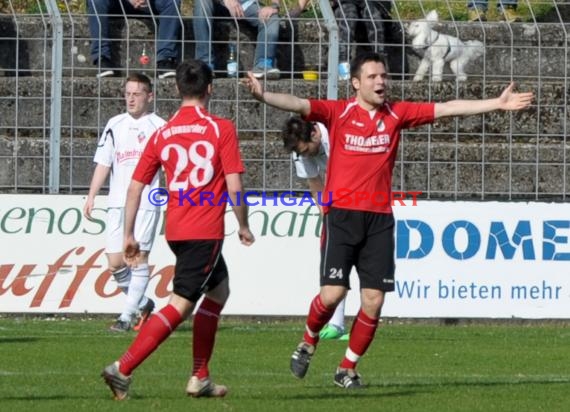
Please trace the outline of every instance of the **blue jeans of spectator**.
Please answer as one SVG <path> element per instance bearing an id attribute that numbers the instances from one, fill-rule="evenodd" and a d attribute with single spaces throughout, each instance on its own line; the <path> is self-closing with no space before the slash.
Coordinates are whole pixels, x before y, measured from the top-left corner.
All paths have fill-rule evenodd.
<path id="1" fill-rule="evenodd" d="M 212 52 L 212 37 L 213 27 L 217 20 L 211 17 L 224 17 L 229 18 L 230 14 L 228 10 L 222 3 L 215 0 L 195 0 L 193 11 L 194 18 L 192 22 L 196 44 L 195 53 L 195 58 L 203 61 L 213 66 L 215 59 Z M 267 58 L 272 59 L 275 63 L 276 48 L 279 35 L 279 17 L 275 14 L 265 23 L 259 20 L 258 15 L 260 7 L 257 0 L 245 10 L 243 19 L 250 25 L 258 30 L 256 48 L 254 60 L 254 65 L 257 65 Z"/>
<path id="2" fill-rule="evenodd" d="M 488 7 L 488 0 L 471 0 L 467 3 L 468 8 L 477 8 L 483 11 L 487 11 Z M 511 7 L 516 7 L 517 5 L 518 0 L 497 0 L 497 8 L 500 9 L 502 5 L 504 7 L 510 6 Z"/>
<path id="3" fill-rule="evenodd" d="M 172 59 L 178 62 L 181 25 L 180 14 L 180 0 L 149 0 L 150 8 L 134 9 L 128 0 L 86 0 L 89 26 L 91 39 L 91 58 L 94 63 L 101 57 L 111 60 L 111 42 L 109 38 L 109 18 L 113 15 L 129 15 L 145 17 L 156 16 L 157 24 L 157 61 Z"/>

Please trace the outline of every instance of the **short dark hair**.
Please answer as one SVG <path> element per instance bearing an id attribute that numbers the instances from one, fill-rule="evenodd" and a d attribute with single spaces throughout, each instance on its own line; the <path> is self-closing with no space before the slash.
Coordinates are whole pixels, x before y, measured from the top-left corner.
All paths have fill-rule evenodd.
<path id="1" fill-rule="evenodd" d="M 192 59 L 181 61 L 176 70 L 176 83 L 180 94 L 182 98 L 201 98 L 205 97 L 209 86 L 213 80 L 213 73 L 211 68 L 203 61 Z"/>
<path id="2" fill-rule="evenodd" d="M 135 82 L 142 83 L 145 87 L 147 90 L 147 92 L 152 92 L 152 83 L 149 77 L 146 75 L 142 73 L 138 72 L 133 72 L 128 75 L 125 81 L 125 86 L 127 82 Z"/>
<path id="3" fill-rule="evenodd" d="M 293 152 L 299 142 L 311 142 L 311 135 L 314 127 L 312 123 L 304 120 L 298 116 L 293 116 L 288 119 L 285 124 L 282 131 L 282 136 L 284 147 L 287 152 Z"/>
<path id="4" fill-rule="evenodd" d="M 374 52 L 366 52 L 356 55 L 352 60 L 350 66 L 350 72 L 351 78 L 355 77 L 359 78 L 362 66 L 367 62 L 371 62 L 382 63 L 387 70 L 387 64 L 384 56 L 378 53 Z"/>

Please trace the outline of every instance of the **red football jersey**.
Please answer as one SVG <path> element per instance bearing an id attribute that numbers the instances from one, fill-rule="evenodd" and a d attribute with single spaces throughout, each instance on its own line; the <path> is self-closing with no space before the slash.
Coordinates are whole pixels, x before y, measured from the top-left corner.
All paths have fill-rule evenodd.
<path id="1" fill-rule="evenodd" d="M 330 136 L 330 154 L 326 177 L 325 192 L 322 197 L 324 201 L 337 208 L 385 213 L 392 213 L 392 197 L 391 190 L 392 176 L 401 130 L 434 122 L 434 103 L 386 102 L 380 109 L 370 112 L 359 106 L 354 98 L 349 100 L 310 100 L 311 111 L 306 120 L 323 122 L 328 129 Z"/>
<path id="2" fill-rule="evenodd" d="M 164 169 L 169 197 L 166 215 L 166 240 L 174 240 L 224 239 L 224 215 L 227 206 L 231 204 L 227 191 L 225 175 L 244 172 L 235 127 L 231 121 L 209 114 L 205 109 L 194 106 L 181 107 L 167 123 L 158 130 L 149 141 L 133 174 L 133 179 L 146 184 L 150 183 L 154 175 L 162 165 Z"/>

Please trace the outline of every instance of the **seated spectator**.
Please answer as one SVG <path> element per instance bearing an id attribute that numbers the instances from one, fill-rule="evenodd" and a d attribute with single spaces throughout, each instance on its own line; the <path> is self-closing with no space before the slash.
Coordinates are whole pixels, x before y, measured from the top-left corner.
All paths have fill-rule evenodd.
<path id="1" fill-rule="evenodd" d="M 181 23 L 180 18 L 180 0 L 86 0 L 89 26 L 92 41 L 91 46 L 91 60 L 99 69 L 98 77 L 114 76 L 117 65 L 112 63 L 111 50 L 111 42 L 109 38 L 109 21 L 110 15 L 114 15 L 157 16 L 158 26 L 157 62 L 156 66 L 158 77 L 162 79 L 175 76 L 175 70 L 177 66 L 179 53 L 179 47 L 177 43 L 180 38 Z"/>
<path id="2" fill-rule="evenodd" d="M 359 20 L 364 20 L 368 43 L 373 46 L 374 51 L 385 55 L 385 22 L 392 19 L 390 13 L 392 5 L 392 1 L 364 0 L 338 0 L 338 4 L 334 8 L 334 12 L 339 28 L 339 77 L 343 80 L 349 80 L 350 68 L 349 61 L 351 57 L 349 51 L 350 43 L 355 44 L 354 39 L 356 32 L 356 27 Z"/>
<path id="3" fill-rule="evenodd" d="M 403 77 L 407 70 L 407 61 L 404 50 L 404 38 L 402 25 L 394 21 L 391 15 L 392 1 L 358 0 L 330 0 L 339 28 L 339 79 L 348 80 L 350 72 L 349 60 L 350 60 L 349 46 L 356 43 L 355 39 L 358 23 L 364 23 L 366 30 L 365 34 L 366 40 L 376 52 L 387 54 L 388 68 L 393 78 Z M 306 8 L 311 0 L 298 0 L 298 3 L 289 10 L 289 18 L 298 18 Z"/>
<path id="4" fill-rule="evenodd" d="M 205 61 L 212 69 L 216 66 L 212 51 L 212 27 L 217 21 L 211 17 L 232 17 L 238 19 L 242 19 L 247 23 L 258 30 L 253 72 L 256 78 L 276 79 L 280 78 L 280 71 L 275 66 L 276 47 L 279 35 L 279 15 L 280 5 L 279 0 L 273 0 L 270 6 L 261 7 L 258 0 L 223 0 L 194 0 L 194 18 L 193 23 L 194 37 L 196 42 L 195 59 Z"/>
<path id="5" fill-rule="evenodd" d="M 510 23 L 522 21 L 520 17 L 517 13 L 517 0 L 497 0 L 497 11 L 501 18 L 501 19 Z M 487 21 L 488 0 L 469 0 L 467 5 L 468 7 L 468 21 Z"/>

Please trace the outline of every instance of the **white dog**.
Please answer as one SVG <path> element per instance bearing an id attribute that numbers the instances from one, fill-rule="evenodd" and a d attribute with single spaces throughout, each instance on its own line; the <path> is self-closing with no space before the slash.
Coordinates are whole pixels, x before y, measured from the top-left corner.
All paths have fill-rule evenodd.
<path id="1" fill-rule="evenodd" d="M 445 62 L 448 62 L 452 71 L 460 82 L 468 79 L 464 69 L 468 62 L 482 56 L 484 52 L 484 44 L 475 40 L 463 42 L 456 37 L 436 32 L 433 28 L 438 21 L 437 11 L 433 10 L 427 14 L 425 19 L 411 22 L 408 26 L 406 30 L 408 34 L 412 39 L 412 45 L 415 50 L 419 50 L 424 52 L 422 60 L 418 67 L 413 81 L 421 81 L 428 71 L 431 65 L 432 71 L 432 81 L 437 82 L 442 80 L 443 67 Z"/>

